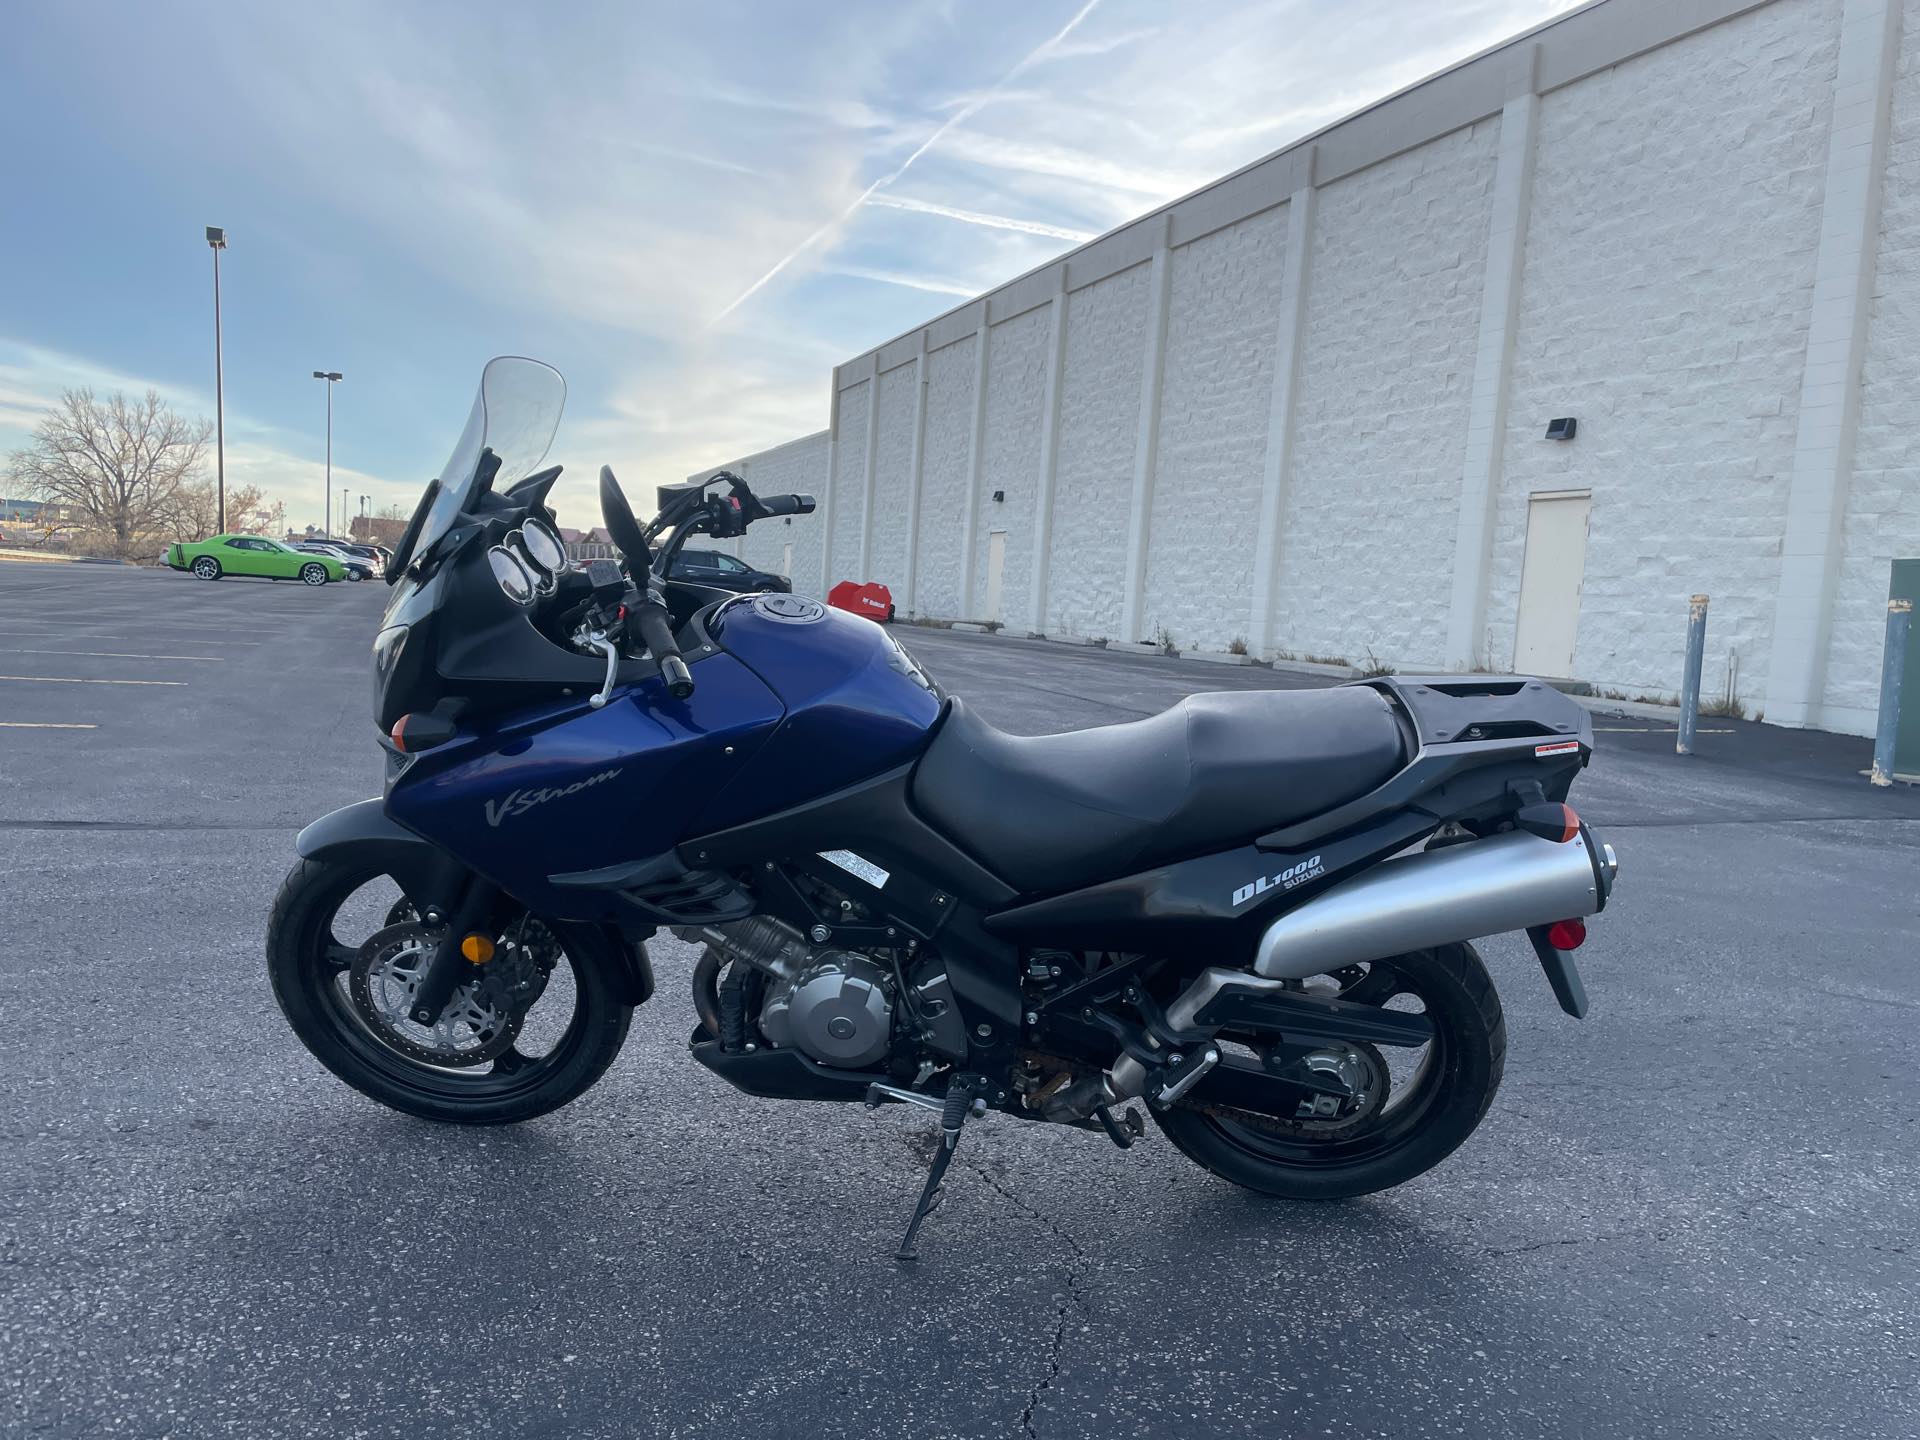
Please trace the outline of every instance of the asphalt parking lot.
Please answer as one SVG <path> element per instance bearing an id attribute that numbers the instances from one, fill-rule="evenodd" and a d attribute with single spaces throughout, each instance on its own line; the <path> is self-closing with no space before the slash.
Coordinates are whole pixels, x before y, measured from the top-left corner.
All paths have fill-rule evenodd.
<path id="1" fill-rule="evenodd" d="M 41 1436 L 1170 1436 L 1913 1435 L 1920 1432 L 1919 1359 L 1920 794 L 1868 790 L 1865 743 L 1716 722 L 1687 762 L 1659 722 L 1601 717 L 1597 760 L 1573 799 L 1622 853 L 1621 887 L 1581 957 L 1595 1011 L 1584 1024 L 1560 1016 L 1525 944 L 1486 944 L 1511 1031 L 1505 1086 L 1480 1132 L 1447 1163 L 1401 1190 L 1333 1207 L 1265 1202 L 1194 1169 L 1157 1136 L 1124 1155 L 1088 1134 L 990 1121 L 971 1128 L 916 1271 L 889 1259 L 921 1177 L 921 1116 L 747 1100 L 685 1058 L 691 950 L 667 938 L 653 946 L 661 985 L 608 1078 L 572 1108 L 510 1131 L 440 1129 L 381 1109 L 328 1077 L 279 1021 L 260 961 L 266 910 L 302 822 L 379 788 L 363 667 L 385 587 L 194 581 L 168 572 L 0 563 L 0 1005 L 9 1101 L 0 1111 L 0 1432 Z M 1035 732 L 1146 715 L 1194 689 L 1314 683 L 1282 674 L 910 629 L 901 636 L 945 683 L 1007 728 Z"/>

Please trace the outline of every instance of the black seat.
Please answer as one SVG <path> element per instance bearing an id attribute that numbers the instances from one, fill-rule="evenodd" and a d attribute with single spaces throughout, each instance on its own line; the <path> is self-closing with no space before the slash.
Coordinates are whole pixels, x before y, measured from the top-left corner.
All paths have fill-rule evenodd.
<path id="1" fill-rule="evenodd" d="M 1237 843 L 1357 798 L 1390 777 L 1407 758 L 1402 729 L 1386 696 L 1367 686 L 1324 689 L 1200 694 L 1146 720 L 1046 736 L 1018 737 L 1000 731 L 954 700 L 913 777 L 913 801 L 931 823 L 1022 893 L 1062 891 Z"/>

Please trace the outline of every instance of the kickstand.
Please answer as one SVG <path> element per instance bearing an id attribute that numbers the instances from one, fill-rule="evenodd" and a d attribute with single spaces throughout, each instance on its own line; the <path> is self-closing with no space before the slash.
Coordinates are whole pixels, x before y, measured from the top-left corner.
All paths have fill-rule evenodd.
<path id="1" fill-rule="evenodd" d="M 926 1181 L 895 1257 L 898 1263 L 916 1262 L 915 1238 L 922 1223 L 940 1202 L 943 1176 L 951 1162 L 964 1122 L 973 1111 L 974 1101 L 972 1086 L 957 1078 L 949 1085 L 942 1110 L 940 1144 L 931 1162 Z"/>
<path id="2" fill-rule="evenodd" d="M 1120 1149 L 1130 1148 L 1144 1133 L 1144 1123 L 1136 1107 L 1129 1107 L 1122 1121 L 1116 1121 L 1107 1105 L 1096 1108 L 1094 1114 L 1110 1140 Z"/>

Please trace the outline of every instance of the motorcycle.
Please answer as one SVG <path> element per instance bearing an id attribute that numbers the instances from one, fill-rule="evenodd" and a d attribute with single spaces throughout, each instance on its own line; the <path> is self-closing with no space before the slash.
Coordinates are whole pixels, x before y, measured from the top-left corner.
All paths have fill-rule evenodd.
<path id="1" fill-rule="evenodd" d="M 691 1058 L 748 1096 L 923 1107 L 940 1135 L 897 1254 L 908 1260 L 966 1125 L 988 1113 L 1077 1129 L 1130 1149 L 1153 1123 L 1204 1169 L 1266 1195 L 1309 1200 L 1355 1196 L 1404 1183 L 1440 1162 L 1477 1128 L 1500 1084 L 1507 1042 L 1501 1004 L 1473 939 L 1524 930 L 1563 1011 L 1580 1018 L 1588 1006 L 1573 954 L 1614 889 L 1618 860 L 1565 801 L 1593 749 L 1587 712 L 1538 680 L 1512 676 L 1385 676 L 1325 689 L 1194 695 L 1152 719 L 1036 738 L 1004 734 L 939 686 L 889 630 L 797 594 L 735 594 L 666 580 L 681 545 L 814 509 L 811 496 L 758 494 L 738 475 L 658 489 L 655 518 L 642 526 L 609 468 L 598 475 L 604 523 L 625 560 L 570 564 L 546 502 L 561 468 L 541 468 L 564 406 L 565 381 L 538 361 L 493 360 L 450 462 L 426 489 L 385 573 L 393 594 L 372 647 L 375 719 L 385 753 L 385 793 L 312 822 L 273 906 L 266 949 L 277 1003 L 306 1048 L 348 1085 L 397 1110 L 443 1122 L 498 1125 L 543 1115 L 581 1096 L 608 1068 L 655 983 L 646 942 L 663 929 L 697 945 Z"/>

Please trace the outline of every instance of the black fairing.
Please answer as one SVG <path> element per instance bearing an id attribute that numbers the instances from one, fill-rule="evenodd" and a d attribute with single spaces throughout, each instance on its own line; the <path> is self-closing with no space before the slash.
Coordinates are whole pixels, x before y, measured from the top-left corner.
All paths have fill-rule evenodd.
<path id="1" fill-rule="evenodd" d="M 510 710 L 566 692 L 591 693 L 599 689 L 605 674 L 604 660 L 572 651 L 535 627 L 531 612 L 508 599 L 492 576 L 485 552 L 531 513 L 552 523 L 549 511 L 488 496 L 490 511 L 483 519 L 465 522 L 446 537 L 406 580 L 389 608 L 375 650 L 375 719 L 381 731 L 389 731 L 401 716 L 459 698 L 474 712 Z M 558 597 L 542 608 L 558 613 L 591 590 L 585 576 L 576 571 L 562 578 Z M 620 664 L 620 684 L 636 683 L 659 673 L 653 659 L 628 657 Z M 688 647 L 684 659 L 691 665 L 713 651 Z M 676 620 L 692 610 L 682 601 Z M 404 637 L 388 640 L 404 626 Z"/>

